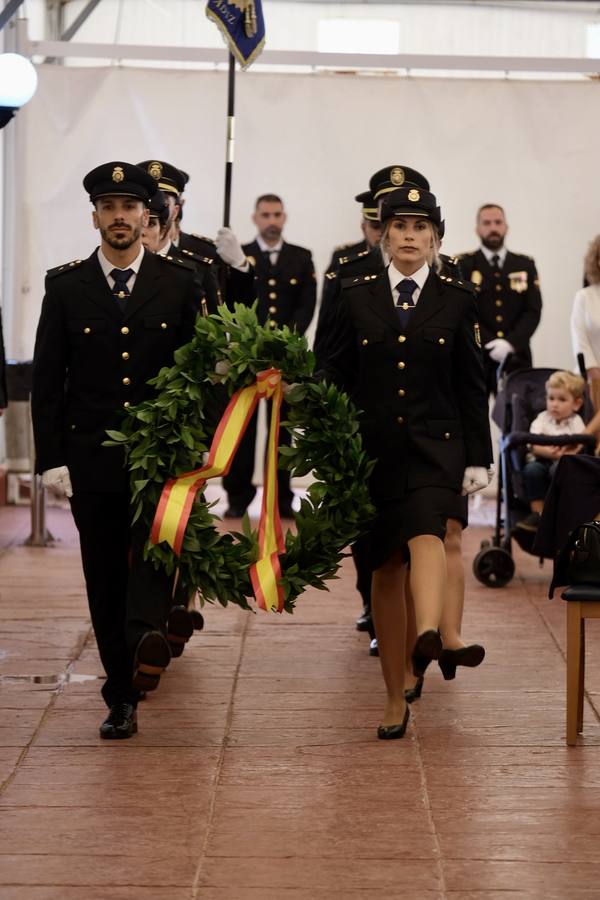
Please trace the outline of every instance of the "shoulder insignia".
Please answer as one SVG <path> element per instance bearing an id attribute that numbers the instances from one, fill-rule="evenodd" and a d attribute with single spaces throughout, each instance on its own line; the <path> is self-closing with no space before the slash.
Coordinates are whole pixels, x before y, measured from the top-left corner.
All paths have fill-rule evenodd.
<path id="1" fill-rule="evenodd" d="M 473 285 L 469 282 L 465 282 L 455 277 L 441 274 L 439 276 L 440 280 L 449 285 L 456 288 L 462 289 L 472 294 L 474 291 Z"/>
<path id="2" fill-rule="evenodd" d="M 64 274 L 65 272 L 70 271 L 75 268 L 82 264 L 83 260 L 78 259 L 48 270 L 45 276 L 50 278 L 55 277 L 60 274 Z"/>
<path id="3" fill-rule="evenodd" d="M 379 275 L 375 274 L 368 274 L 366 275 L 361 275 L 353 277 L 349 277 L 342 279 L 342 286 L 345 288 L 349 287 L 353 287 L 363 285 L 377 279 Z"/>
<path id="4" fill-rule="evenodd" d="M 325 273 L 324 277 L 329 280 L 334 280 L 337 276 L 337 271 L 333 270 L 332 270 Z"/>
<path id="5" fill-rule="evenodd" d="M 348 256 L 342 257 L 338 259 L 338 265 L 342 266 L 368 256 L 372 251 L 368 249 L 361 251 L 354 254 Z"/>
<path id="6" fill-rule="evenodd" d="M 187 256 L 191 262 L 198 263 L 202 263 L 208 265 L 213 265 L 213 258 L 200 255 L 186 249 L 183 249 L 179 251 Z"/>
<path id="7" fill-rule="evenodd" d="M 198 235 L 197 233 L 192 233 L 191 236 L 195 238 L 206 242 L 214 246 L 216 246 L 216 245 L 215 241 L 205 236 Z"/>
<path id="8" fill-rule="evenodd" d="M 165 261 L 173 264 L 183 268 L 189 271 L 194 271 L 194 266 L 193 262 L 186 260 L 170 255 L 163 256 L 156 253 L 156 257 Z"/>

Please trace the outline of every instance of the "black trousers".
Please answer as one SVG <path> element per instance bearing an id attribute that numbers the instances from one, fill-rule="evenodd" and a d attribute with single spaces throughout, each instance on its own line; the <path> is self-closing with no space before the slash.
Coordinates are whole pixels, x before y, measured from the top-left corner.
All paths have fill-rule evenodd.
<path id="1" fill-rule="evenodd" d="M 246 509 L 253 499 L 256 493 L 256 489 L 252 482 L 255 462 L 255 454 L 258 410 L 252 417 L 231 466 L 229 474 L 223 478 L 223 485 L 228 495 L 229 504 Z M 277 473 L 278 487 L 278 499 L 280 507 L 289 507 L 292 502 L 294 495 L 290 485 L 290 472 L 279 468 Z M 280 428 L 279 444 L 289 446 L 291 441 L 291 436 L 287 429 Z M 267 404 L 267 421 L 270 422 L 271 410 L 270 400 Z M 282 404 L 281 418 L 285 418 L 285 404 Z"/>
<path id="2" fill-rule="evenodd" d="M 108 706 L 121 702 L 135 703 L 137 696 L 132 686 L 134 650 L 143 634 L 152 629 L 166 633 L 166 620 L 170 609 L 173 578 L 143 559 L 143 549 L 147 536 L 147 527 L 138 524 L 131 526 L 130 497 L 128 492 L 108 493 L 76 491 L 71 499 L 71 508 L 79 534 L 82 561 L 91 618 L 102 663 L 107 676 L 101 692 Z"/>

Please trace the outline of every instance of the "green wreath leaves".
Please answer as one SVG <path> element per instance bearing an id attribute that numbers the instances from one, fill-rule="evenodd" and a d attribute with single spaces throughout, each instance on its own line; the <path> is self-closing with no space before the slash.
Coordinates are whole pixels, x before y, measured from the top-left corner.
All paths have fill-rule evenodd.
<path id="1" fill-rule="evenodd" d="M 332 385 L 310 380 L 315 361 L 304 338 L 285 327 L 279 330 L 258 325 L 255 309 L 236 304 L 235 313 L 222 306 L 217 314 L 197 320 L 195 338 L 176 352 L 174 366 L 163 369 L 150 383 L 156 388 L 156 397 L 128 410 L 120 432 L 109 432 L 110 443 L 124 445 L 130 470 L 135 520 L 140 519 L 150 529 L 165 480 L 200 467 L 228 398 L 237 390 L 253 383 L 257 373 L 273 367 L 281 369 L 283 380 L 295 386 L 285 395 L 284 423 L 293 433 L 293 446 L 280 448 L 280 462 L 297 477 L 313 472 L 314 479 L 296 517 L 297 533 L 286 532 L 286 553 L 280 557 L 286 610 L 292 612 L 295 600 L 307 586 L 326 590 L 325 581 L 336 574 L 344 548 L 362 532 L 372 513 L 367 484 L 372 465 L 362 449 L 355 410 L 347 396 Z M 233 602 L 246 609 L 253 594 L 248 569 L 258 556 L 257 535 L 245 520 L 243 533 L 220 533 L 205 496 L 199 492 L 194 503 L 179 558 L 166 543 L 146 546 L 146 557 L 172 574 L 179 567 L 182 582 L 198 591 L 203 601 Z M 225 360 L 229 365 L 226 374 L 215 376 L 216 362 Z"/>

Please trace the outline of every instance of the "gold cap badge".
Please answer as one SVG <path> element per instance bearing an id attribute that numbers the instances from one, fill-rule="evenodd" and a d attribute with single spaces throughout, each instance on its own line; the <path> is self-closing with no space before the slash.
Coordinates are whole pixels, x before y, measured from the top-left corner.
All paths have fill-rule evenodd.
<path id="1" fill-rule="evenodd" d="M 148 174 L 156 180 L 159 180 L 161 177 L 163 168 L 160 162 L 156 161 L 152 161 L 149 165 L 147 169 Z"/>
<path id="2" fill-rule="evenodd" d="M 478 286 L 482 284 L 482 274 L 479 270 L 474 270 L 471 274 L 471 281 L 474 285 Z"/>
<path id="3" fill-rule="evenodd" d="M 408 194 L 408 200 L 412 202 L 416 202 L 420 200 L 420 193 L 419 191 L 415 189 L 411 189 Z"/>
<path id="4" fill-rule="evenodd" d="M 405 175 L 403 169 L 400 167 L 394 167 L 390 172 L 390 180 L 392 184 L 396 186 L 400 186 L 404 183 L 405 179 Z"/>
<path id="5" fill-rule="evenodd" d="M 122 166 L 115 166 L 112 173 L 112 178 L 113 182 L 118 183 L 122 182 L 125 178 L 124 172 Z"/>

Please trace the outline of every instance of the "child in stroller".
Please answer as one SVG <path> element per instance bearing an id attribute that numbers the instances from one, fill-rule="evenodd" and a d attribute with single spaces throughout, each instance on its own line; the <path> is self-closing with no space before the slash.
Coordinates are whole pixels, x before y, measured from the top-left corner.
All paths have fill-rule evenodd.
<path id="1" fill-rule="evenodd" d="M 567 371 L 555 371 L 546 382 L 546 409 L 538 414 L 529 427 L 530 433 L 548 436 L 556 436 L 582 434 L 585 430 L 585 425 L 578 411 L 583 407 L 585 391 L 585 382 L 582 377 Z M 578 453 L 582 444 L 556 445 L 539 444 L 531 443 L 522 474 L 526 497 L 530 507 L 530 514 L 516 523 L 513 533 L 518 542 L 518 531 L 536 533 L 544 504 L 544 500 L 559 459 L 565 454 Z"/>

